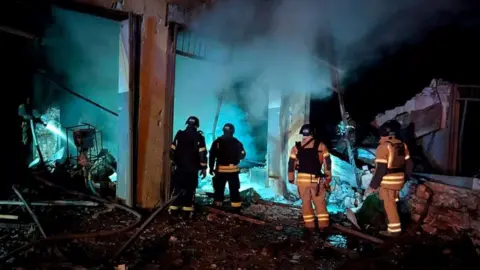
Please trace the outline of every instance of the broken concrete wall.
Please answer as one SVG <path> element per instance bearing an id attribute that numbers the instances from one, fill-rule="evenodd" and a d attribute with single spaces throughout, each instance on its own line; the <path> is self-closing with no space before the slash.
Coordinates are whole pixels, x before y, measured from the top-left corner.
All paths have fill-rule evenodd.
<path id="1" fill-rule="evenodd" d="M 468 233 L 477 245 L 480 245 L 480 191 L 476 191 L 469 189 L 455 187 L 433 182 L 426 182 L 416 187 L 416 192 L 409 201 L 409 207 L 411 211 L 413 220 L 418 221 L 423 212 L 427 211 L 422 227 L 425 232 L 432 234 L 436 234 L 440 232 L 446 232 L 447 237 L 458 235 L 462 233 Z M 428 208 L 427 200 L 431 200 L 431 204 Z"/>
<path id="2" fill-rule="evenodd" d="M 378 127 L 388 120 L 398 118 L 402 118 L 401 114 L 414 114 L 423 110 L 427 110 L 436 104 L 441 103 L 442 108 L 441 115 L 437 115 L 437 119 L 441 119 L 438 128 L 433 127 L 426 127 L 426 131 L 419 131 L 420 127 L 416 127 L 417 143 L 421 151 L 434 170 L 445 174 L 448 167 L 449 146 L 448 148 L 450 129 L 450 124 L 449 113 L 451 107 L 450 101 L 453 85 L 444 81 L 436 87 L 425 87 L 422 92 L 418 94 L 403 105 L 378 115 L 372 124 Z M 414 160 L 420 157 L 413 153 Z M 430 128 L 430 132 L 427 131 Z"/>

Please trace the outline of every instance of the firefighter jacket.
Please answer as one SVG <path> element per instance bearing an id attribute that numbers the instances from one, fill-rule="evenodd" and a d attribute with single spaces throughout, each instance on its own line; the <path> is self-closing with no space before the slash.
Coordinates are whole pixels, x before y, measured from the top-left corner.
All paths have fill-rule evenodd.
<path id="1" fill-rule="evenodd" d="M 295 146 L 293 146 L 290 152 L 288 167 L 288 178 L 291 183 L 293 183 L 295 169 L 298 173 L 297 178 L 297 183 L 306 182 L 312 182 L 311 180 L 319 181 L 320 176 L 326 177 L 328 182 L 330 181 L 331 173 L 331 161 L 328 149 L 322 142 L 314 140 L 311 136 L 304 138 L 302 142 L 296 142 Z M 322 166 L 324 166 L 322 175 Z"/>
<path id="2" fill-rule="evenodd" d="M 200 170 L 206 169 L 207 165 L 207 155 L 206 148 L 205 139 L 201 131 L 198 131 L 194 128 L 188 127 L 187 129 L 178 131 L 171 145 L 170 154 L 170 158 L 177 168 L 183 170 L 187 172 L 196 172 Z"/>
<path id="3" fill-rule="evenodd" d="M 411 174 L 413 163 L 411 162 L 408 148 L 406 144 L 394 137 L 381 137 L 379 144 L 376 150 L 376 160 L 375 158 L 376 168 L 375 173 L 370 184 L 370 188 L 376 189 L 380 186 L 386 189 L 397 190 L 397 191 L 402 189 L 406 178 Z"/>
<path id="4" fill-rule="evenodd" d="M 223 135 L 215 140 L 212 144 L 210 149 L 209 162 L 209 168 L 215 168 L 215 172 L 226 173 L 232 173 L 239 172 L 239 168 L 238 165 L 241 160 L 245 158 L 246 154 L 242 143 L 232 136 L 227 136 Z"/>

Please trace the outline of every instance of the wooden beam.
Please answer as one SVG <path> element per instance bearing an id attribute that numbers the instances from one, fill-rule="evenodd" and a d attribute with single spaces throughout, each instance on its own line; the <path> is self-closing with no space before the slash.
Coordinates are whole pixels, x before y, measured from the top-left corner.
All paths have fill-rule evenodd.
<path id="1" fill-rule="evenodd" d="M 86 0 L 43 0 L 44 2 L 66 9 L 88 14 L 105 18 L 117 21 L 128 20 L 129 16 L 128 12 L 107 8 L 103 4 L 107 1 L 98 0 L 94 0 L 90 1 Z M 109 0 L 110 4 L 114 1 Z"/>
<path id="2" fill-rule="evenodd" d="M 0 30 L 1 32 L 5 32 L 10 34 L 22 37 L 33 40 L 37 37 L 33 34 L 28 33 L 21 30 L 16 29 L 6 26 L 4 26 L 0 25 Z"/>
<path id="3" fill-rule="evenodd" d="M 206 208 L 211 212 L 215 214 L 223 215 L 232 218 L 234 218 L 249 222 L 254 224 L 261 225 L 265 225 L 266 223 L 265 221 L 259 220 L 245 216 L 237 214 L 231 213 L 226 212 L 215 208 L 209 207 Z"/>

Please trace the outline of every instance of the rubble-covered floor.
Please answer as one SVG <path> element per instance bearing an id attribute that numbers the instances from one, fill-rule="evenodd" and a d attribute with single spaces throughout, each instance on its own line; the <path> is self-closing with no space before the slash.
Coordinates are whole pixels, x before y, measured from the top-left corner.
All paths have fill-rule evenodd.
<path id="1" fill-rule="evenodd" d="M 298 226 L 300 215 L 299 209 L 276 205 L 254 204 L 245 207 L 242 214 L 266 221 L 266 225 L 256 225 L 248 222 L 210 213 L 206 205 L 211 200 L 205 197 L 198 197 L 198 212 L 194 220 L 186 221 L 180 217 L 170 218 L 166 213 L 162 213 L 121 257 L 116 264 L 123 264 L 131 269 L 389 269 L 478 269 L 479 258 L 475 249 L 467 239 L 446 242 L 438 238 L 432 238 L 419 233 L 401 239 L 399 243 L 380 247 L 350 236 L 344 236 L 336 232 L 316 234 L 310 239 L 304 239 L 302 231 Z M 84 267 L 79 269 L 99 269 L 132 234 L 132 232 L 106 238 L 75 240 L 56 244 L 65 257 L 61 262 L 48 247 L 35 247 L 9 261 L 8 266 L 29 269 L 70 269 L 74 267 Z M 79 232 L 99 230 L 108 230 L 125 226 L 134 220 L 133 216 L 123 211 L 101 207 L 33 207 L 48 236 L 68 232 Z M 18 228 L 0 228 L 0 257 L 19 246 L 42 236 L 25 226 Z M 24 196 L 31 200 L 38 200 L 47 190 L 43 190 L 41 194 Z M 332 220 L 347 226 L 341 215 L 334 215 Z M 30 223 L 29 216 L 17 210 L 22 220 Z M 49 191 L 48 196 L 58 198 L 67 196 Z M 0 213 L 11 212 L 10 208 L 2 207 Z"/>

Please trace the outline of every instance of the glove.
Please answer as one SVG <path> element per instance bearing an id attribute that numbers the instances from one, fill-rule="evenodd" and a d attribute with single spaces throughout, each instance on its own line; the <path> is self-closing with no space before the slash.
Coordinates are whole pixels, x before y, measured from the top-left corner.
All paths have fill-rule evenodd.
<path id="1" fill-rule="evenodd" d="M 206 169 L 202 169 L 200 172 L 201 179 L 205 179 L 206 175 Z"/>
<path id="2" fill-rule="evenodd" d="M 213 176 L 214 176 L 214 170 L 210 169 L 209 170 L 209 174 Z"/>

